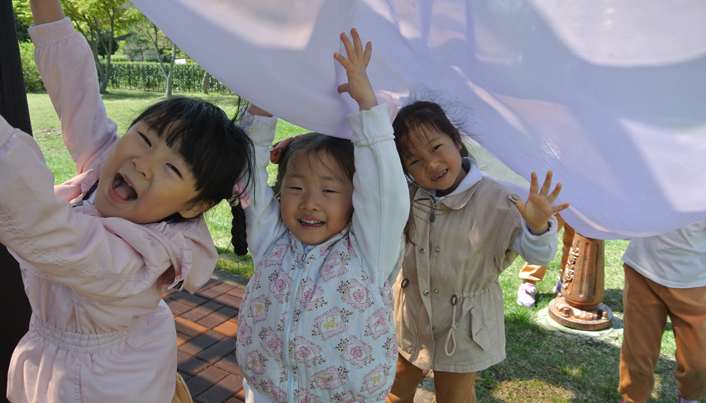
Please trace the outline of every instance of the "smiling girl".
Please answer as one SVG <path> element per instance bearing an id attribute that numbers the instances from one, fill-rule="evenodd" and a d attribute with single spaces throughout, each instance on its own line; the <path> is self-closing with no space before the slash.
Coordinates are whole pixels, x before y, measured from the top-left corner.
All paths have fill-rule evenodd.
<path id="1" fill-rule="evenodd" d="M 314 133 L 304 134 L 290 143 L 282 142 L 276 150 L 282 150 L 274 193 L 267 185 L 267 167 L 276 119 L 258 108 L 251 106 L 243 124 L 255 143 L 258 172 L 252 206 L 246 207 L 247 237 L 256 272 L 248 284 L 238 317 L 237 358 L 244 377 L 247 402 L 383 402 L 393 381 L 397 348 L 392 321 L 392 296 L 388 278 L 396 266 L 402 247 L 401 237 L 408 213 L 409 201 L 399 195 L 405 192 L 406 183 L 394 144 L 387 108 L 378 104 L 365 70 L 371 53 L 370 43 L 364 48 L 354 29 L 352 42 L 342 34 L 348 57 L 335 56 L 347 71 L 348 82 L 338 89 L 347 92 L 358 102 L 360 112 L 347 116 L 353 132 L 352 141 Z"/>
<path id="2" fill-rule="evenodd" d="M 536 264 L 546 264 L 552 260 L 557 248 L 556 221 L 552 215 L 568 207 L 568 203 L 552 207 L 561 189 L 560 183 L 550 194 L 552 173 L 548 173 L 540 190 L 536 174 L 532 173 L 529 199 L 524 203 L 503 186 L 483 176 L 477 164 L 470 158 L 463 144 L 461 134 L 438 105 L 431 102 L 419 101 L 403 107 L 393 122 L 396 145 L 410 184 L 409 193 L 413 211 L 405 231 L 407 242 L 402 268 L 393 287 L 395 295 L 395 325 L 399 347 L 397 373 L 387 403 L 412 402 L 424 370 L 433 370 L 437 402 L 475 402 L 474 384 L 476 372 L 502 361 L 505 356 L 505 344 L 502 289 L 497 279 L 519 254 L 526 260 Z"/>

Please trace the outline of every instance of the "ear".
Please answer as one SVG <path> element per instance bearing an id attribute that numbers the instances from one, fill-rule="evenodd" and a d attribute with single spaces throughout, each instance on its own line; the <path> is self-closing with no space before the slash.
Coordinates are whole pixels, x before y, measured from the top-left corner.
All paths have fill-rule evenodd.
<path id="1" fill-rule="evenodd" d="M 182 217 L 187 219 L 192 218 L 211 208 L 215 204 L 211 201 L 207 201 L 203 200 L 196 203 L 191 206 L 184 209 L 178 212 Z"/>

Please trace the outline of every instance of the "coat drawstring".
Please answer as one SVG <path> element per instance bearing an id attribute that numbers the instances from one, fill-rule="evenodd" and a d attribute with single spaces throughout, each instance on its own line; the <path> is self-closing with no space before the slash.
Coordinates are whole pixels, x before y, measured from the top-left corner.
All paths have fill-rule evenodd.
<path id="1" fill-rule="evenodd" d="M 451 304 L 453 308 L 452 324 L 448 334 L 447 333 L 446 341 L 444 346 L 445 352 L 447 356 L 452 356 L 454 353 L 456 348 L 455 331 L 457 327 L 456 319 L 456 309 L 458 301 L 458 297 L 455 293 L 451 298 Z M 448 350 L 450 341 L 453 342 L 453 347 L 451 351 Z"/>

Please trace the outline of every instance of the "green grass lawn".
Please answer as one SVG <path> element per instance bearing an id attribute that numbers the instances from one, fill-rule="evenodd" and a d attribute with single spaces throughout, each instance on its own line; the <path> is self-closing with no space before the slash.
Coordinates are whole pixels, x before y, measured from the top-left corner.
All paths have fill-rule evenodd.
<path id="1" fill-rule="evenodd" d="M 556 281 L 560 257 L 558 254 L 547 270 L 546 280 L 538 284 L 539 291 L 537 307 L 530 309 L 516 305 L 516 291 L 520 284 L 518 273 L 524 262 L 520 258 L 500 277 L 505 297 L 505 315 L 507 342 L 507 360 L 478 374 L 476 390 L 479 402 L 618 402 L 621 396 L 617 395 L 619 347 L 597 342 L 565 337 L 541 327 L 537 320 L 539 312 L 546 307 L 554 296 L 550 293 Z M 75 169 L 61 138 L 58 120 L 47 94 L 28 94 L 31 118 L 34 134 L 58 183 L 65 181 L 75 175 Z M 252 262 L 250 256 L 236 257 L 230 244 L 231 215 L 229 206 L 224 202 L 210 210 L 205 216 L 220 255 L 218 268 L 246 277 L 252 276 Z M 124 132 L 137 114 L 146 107 L 162 99 L 162 94 L 127 90 L 112 90 L 104 98 L 108 115 L 117 122 L 120 134 Z M 611 308 L 617 317 L 622 319 L 622 300 L 623 278 L 621 257 L 627 245 L 627 241 L 618 240 L 605 242 L 605 279 L 606 297 L 604 302 Z M 650 402 L 677 402 L 675 382 L 672 375 L 676 364 L 673 360 L 675 345 L 672 333 L 666 332 L 662 344 L 662 357 L 656 372 L 657 382 Z M 217 104 L 233 116 L 237 96 L 190 94 Z M 278 140 L 306 131 L 302 128 L 280 121 L 277 132 Z M 270 166 L 270 174 L 274 174 L 274 166 Z"/>

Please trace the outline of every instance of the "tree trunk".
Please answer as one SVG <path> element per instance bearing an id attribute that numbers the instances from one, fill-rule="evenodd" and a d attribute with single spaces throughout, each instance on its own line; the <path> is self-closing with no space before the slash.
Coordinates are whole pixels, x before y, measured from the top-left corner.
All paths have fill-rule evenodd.
<path id="1" fill-rule="evenodd" d="M 100 39 L 96 35 L 96 38 L 91 41 L 90 45 L 92 50 L 93 56 L 97 71 L 98 75 L 99 87 L 101 94 L 105 94 L 105 89 L 107 86 L 107 80 L 105 80 L 106 74 L 105 70 L 101 64 L 98 54 L 98 43 Z M 104 81 L 106 84 L 106 86 L 103 85 Z"/>
<path id="2" fill-rule="evenodd" d="M 173 76 L 174 66 L 176 57 L 176 45 L 173 41 L 172 48 L 172 56 L 171 61 L 169 66 L 169 70 L 168 74 L 166 78 L 166 91 L 165 95 L 168 99 L 172 96 Z"/>
<path id="3" fill-rule="evenodd" d="M 208 90 L 209 85 L 209 81 L 210 75 L 208 72 L 205 72 L 203 77 L 202 84 L 202 91 L 204 94 L 208 94 L 209 92 L 209 88 Z"/>

